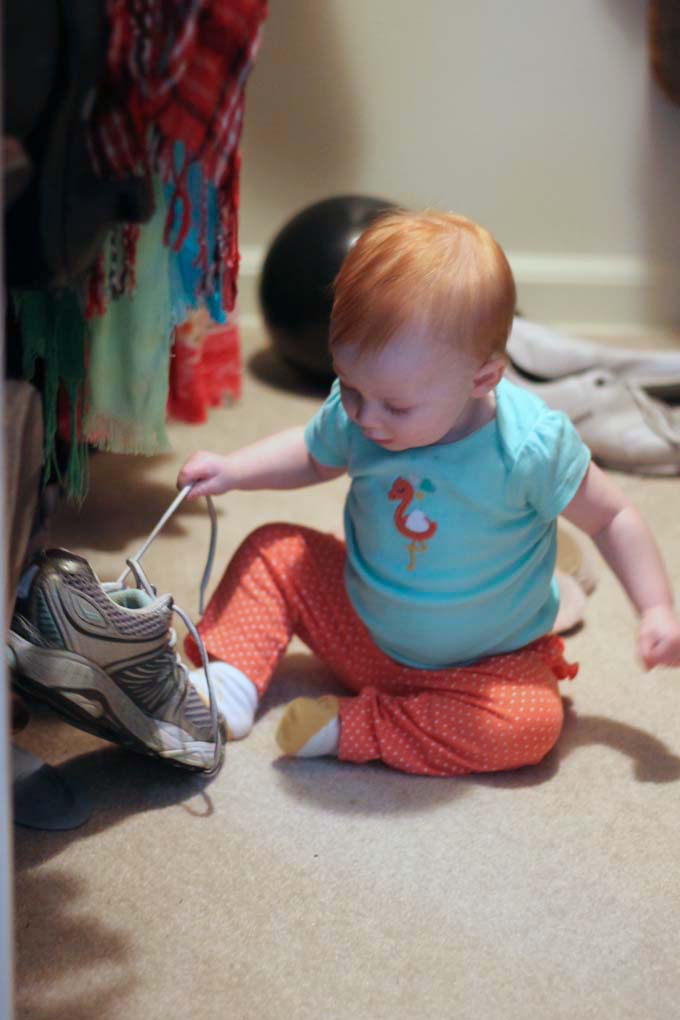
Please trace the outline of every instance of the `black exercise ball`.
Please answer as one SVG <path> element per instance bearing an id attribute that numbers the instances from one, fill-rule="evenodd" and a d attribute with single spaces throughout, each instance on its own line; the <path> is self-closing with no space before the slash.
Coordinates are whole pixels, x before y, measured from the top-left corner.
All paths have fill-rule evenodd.
<path id="1" fill-rule="evenodd" d="M 328 331 L 333 297 L 332 284 L 346 255 L 364 229 L 380 214 L 395 208 L 394 203 L 375 198 L 351 195 L 326 199 L 304 209 L 292 218 L 274 238 L 265 260 L 260 281 L 260 301 L 271 344 L 277 354 L 303 375 L 325 383 L 334 378 L 328 350 Z"/>

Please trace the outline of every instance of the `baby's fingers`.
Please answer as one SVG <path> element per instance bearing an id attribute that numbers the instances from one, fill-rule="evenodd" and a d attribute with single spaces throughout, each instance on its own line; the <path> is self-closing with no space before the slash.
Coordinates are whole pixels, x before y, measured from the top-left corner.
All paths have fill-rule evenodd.
<path id="1" fill-rule="evenodd" d="M 195 453 L 187 460 L 179 471 L 177 479 L 177 488 L 182 489 L 189 485 L 194 485 L 187 499 L 194 499 L 206 492 L 201 486 L 208 482 L 214 477 L 216 470 L 213 458 L 209 454 Z"/>
<path id="2" fill-rule="evenodd" d="M 651 633 L 641 635 L 639 648 L 642 661 L 646 669 L 651 669 L 657 666 L 680 666 L 680 641 L 676 638 L 670 638 L 666 636 Z"/>
<path id="3" fill-rule="evenodd" d="M 191 490 L 187 496 L 187 500 L 193 500 L 208 495 L 218 495 L 221 491 L 217 478 L 212 477 L 201 480 L 198 480 L 194 483 L 187 483 L 192 485 Z"/>
<path id="4" fill-rule="evenodd" d="M 183 469 L 178 475 L 177 480 L 177 488 L 182 491 L 187 485 L 192 485 L 192 488 L 187 495 L 187 500 L 192 500 L 198 497 L 200 493 L 198 490 L 199 481 Z"/>

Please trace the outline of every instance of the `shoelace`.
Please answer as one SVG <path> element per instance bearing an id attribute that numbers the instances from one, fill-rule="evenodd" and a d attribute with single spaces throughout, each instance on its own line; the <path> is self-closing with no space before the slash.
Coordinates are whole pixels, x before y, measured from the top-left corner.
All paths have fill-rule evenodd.
<path id="1" fill-rule="evenodd" d="M 150 583 L 139 562 L 160 531 L 186 498 L 194 485 L 186 485 L 163 515 L 135 556 L 126 559 L 126 569 L 112 585 L 106 587 L 122 589 L 128 576 L 132 572 L 137 586 L 152 598 L 156 598 L 156 591 Z M 208 774 L 213 776 L 219 770 L 222 750 L 222 739 L 219 726 L 217 709 L 213 686 L 208 669 L 208 658 L 202 639 L 187 613 L 176 604 L 173 597 L 172 610 L 181 618 L 199 649 L 202 665 L 205 673 L 209 697 L 209 706 L 215 746 L 212 768 Z M 214 505 L 210 497 L 206 496 L 210 520 L 210 540 L 208 554 L 200 586 L 199 599 L 199 615 L 203 613 L 205 592 L 208 585 L 213 563 L 216 542 L 217 520 Z M 187 669 L 179 654 L 175 653 L 175 660 L 187 682 L 190 683 Z M 170 648 L 174 651 L 176 640 L 175 630 L 170 629 Z"/>

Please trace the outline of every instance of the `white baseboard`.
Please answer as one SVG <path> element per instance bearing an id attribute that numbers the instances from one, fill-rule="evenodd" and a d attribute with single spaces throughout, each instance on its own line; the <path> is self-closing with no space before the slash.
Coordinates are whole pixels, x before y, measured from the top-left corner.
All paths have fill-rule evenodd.
<path id="1" fill-rule="evenodd" d="M 508 254 L 518 289 L 518 306 L 527 318 L 548 323 L 567 325 L 582 332 L 593 332 L 630 334 L 671 332 L 680 326 L 680 268 L 631 256 L 569 256 L 517 252 Z"/>
<path id="2" fill-rule="evenodd" d="M 563 255 L 521 252 L 508 252 L 517 286 L 518 306 L 524 317 L 585 335 L 603 335 L 675 337 L 680 329 L 680 267 L 660 262 L 650 262 L 634 256 Z M 241 251 L 239 282 L 239 321 L 245 327 L 261 325 L 261 318 L 257 290 L 265 249 L 259 246 L 244 246 Z"/>

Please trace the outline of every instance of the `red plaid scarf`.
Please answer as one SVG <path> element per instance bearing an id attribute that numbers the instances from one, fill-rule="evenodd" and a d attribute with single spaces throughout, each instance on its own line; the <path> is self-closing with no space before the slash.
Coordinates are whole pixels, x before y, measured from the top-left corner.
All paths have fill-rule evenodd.
<path id="1" fill-rule="evenodd" d="M 267 12 L 267 0 L 107 0 L 110 35 L 106 73 L 92 117 L 91 141 L 94 159 L 101 173 L 122 177 L 158 172 L 175 187 L 166 225 L 166 244 L 172 234 L 174 249 L 180 249 L 189 226 L 190 214 L 186 175 L 189 163 L 200 162 L 205 182 L 216 186 L 220 210 L 220 224 L 215 251 L 208 253 L 203 229 L 200 259 L 203 294 L 212 291 L 216 277 L 221 280 L 224 306 L 229 310 L 233 307 L 238 266 L 237 230 L 239 151 L 244 105 L 244 85 L 258 49 L 260 28 Z M 174 148 L 176 141 L 182 141 L 186 156 L 184 168 L 175 167 Z M 93 286 L 101 286 L 101 274 L 93 274 Z M 129 247 L 134 247 L 134 227 L 128 239 Z M 134 279 L 131 263 L 129 278 Z"/>

